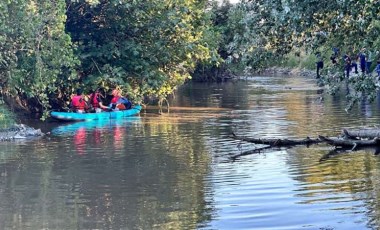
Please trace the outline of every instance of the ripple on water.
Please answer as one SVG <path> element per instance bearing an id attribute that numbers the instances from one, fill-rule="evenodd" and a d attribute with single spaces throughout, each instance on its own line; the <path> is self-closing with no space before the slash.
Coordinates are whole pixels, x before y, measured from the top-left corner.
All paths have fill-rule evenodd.
<path id="1" fill-rule="evenodd" d="M 380 120 L 378 105 L 362 103 L 350 113 L 345 112 L 344 93 L 331 97 L 306 84 L 313 84 L 314 79 L 308 79 L 278 76 L 265 76 L 241 81 L 219 84 L 186 84 L 170 102 L 174 109 L 160 114 L 153 108 L 145 113 L 135 122 L 115 122 L 97 123 L 90 127 L 86 125 L 74 130 L 75 123 L 68 132 L 51 135 L 49 139 L 21 144 L 1 145 L 0 210 L 0 228 L 17 229 L 195 229 L 256 229 L 262 230 L 303 229 L 377 229 L 379 217 L 380 160 L 369 150 L 340 154 L 329 154 L 331 147 L 323 145 L 302 146 L 290 148 L 269 149 L 261 153 L 244 156 L 231 160 L 232 156 L 257 147 L 253 144 L 233 140 L 228 136 L 233 132 L 239 135 L 257 137 L 282 137 L 303 138 L 307 136 L 328 135 L 337 136 L 343 127 L 352 128 L 377 125 Z"/>

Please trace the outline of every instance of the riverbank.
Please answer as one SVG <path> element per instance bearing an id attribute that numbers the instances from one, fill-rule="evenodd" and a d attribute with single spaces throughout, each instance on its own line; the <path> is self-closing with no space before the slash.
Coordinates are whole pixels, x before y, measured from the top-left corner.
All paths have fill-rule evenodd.
<path id="1" fill-rule="evenodd" d="M 281 67 L 270 67 L 263 70 L 258 71 L 254 71 L 251 73 L 249 74 L 254 75 L 258 75 L 256 74 L 263 75 L 279 75 L 294 76 L 296 75 L 309 78 L 316 78 L 316 72 L 312 70 L 306 69 L 295 68 Z"/>
<path id="2" fill-rule="evenodd" d="M 0 129 L 0 141 L 9 141 L 19 139 L 23 139 L 39 137 L 45 136 L 44 135 L 40 129 L 36 129 L 23 124 L 16 124 L 4 129 Z"/>
<path id="3" fill-rule="evenodd" d="M 0 104 L 0 141 L 10 141 L 20 139 L 26 139 L 38 137 L 41 137 L 45 135 L 40 129 L 35 129 L 37 128 L 30 127 L 24 124 L 20 124 L 20 122 L 18 118 L 17 119 L 17 114 L 13 112 L 4 104 Z"/>
<path id="4" fill-rule="evenodd" d="M 1 103 L 0 106 L 0 129 L 8 128 L 12 126 L 16 123 L 16 116 L 5 104 Z"/>

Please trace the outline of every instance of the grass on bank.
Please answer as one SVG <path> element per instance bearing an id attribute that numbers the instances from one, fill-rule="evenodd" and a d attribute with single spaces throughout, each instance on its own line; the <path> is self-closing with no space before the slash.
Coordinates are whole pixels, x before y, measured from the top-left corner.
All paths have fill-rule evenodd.
<path id="1" fill-rule="evenodd" d="M 16 118 L 16 117 L 6 106 L 3 101 L 0 100 L 0 129 L 8 128 L 15 124 Z"/>

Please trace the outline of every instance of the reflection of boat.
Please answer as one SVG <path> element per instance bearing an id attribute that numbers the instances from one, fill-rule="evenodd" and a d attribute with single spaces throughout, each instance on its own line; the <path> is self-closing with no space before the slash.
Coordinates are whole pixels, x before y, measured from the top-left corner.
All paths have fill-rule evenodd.
<path id="1" fill-rule="evenodd" d="M 139 114 L 140 111 L 142 107 L 139 105 L 135 105 L 132 109 L 126 110 L 115 111 L 96 113 L 86 113 L 64 112 L 54 112 L 56 111 L 51 112 L 51 116 L 56 119 L 63 121 L 79 121 L 94 120 L 115 119 L 125 117 L 133 116 Z"/>
<path id="2" fill-rule="evenodd" d="M 96 120 L 77 122 L 58 126 L 52 129 L 51 133 L 56 135 L 67 134 L 71 134 L 76 133 L 81 130 L 82 130 L 105 129 L 110 127 L 112 128 L 120 126 L 127 126 L 130 124 L 135 124 L 135 123 L 140 121 L 140 117 L 138 116 L 133 116 L 129 117 L 122 117 L 114 119 L 106 119 Z"/>

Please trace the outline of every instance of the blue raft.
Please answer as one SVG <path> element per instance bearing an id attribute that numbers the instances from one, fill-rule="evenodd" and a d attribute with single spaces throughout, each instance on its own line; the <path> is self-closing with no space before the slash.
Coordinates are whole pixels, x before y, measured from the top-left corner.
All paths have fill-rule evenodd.
<path id="1" fill-rule="evenodd" d="M 94 113 L 86 113 L 64 112 L 56 112 L 54 111 L 50 113 L 51 117 L 61 121 L 83 121 L 94 120 L 113 119 L 117 119 L 119 118 L 133 116 L 139 114 L 142 108 L 140 105 L 135 105 L 135 106 L 128 110 L 112 111 L 108 112 Z"/>
<path id="2" fill-rule="evenodd" d="M 87 132 L 93 130 L 98 130 L 111 129 L 117 127 L 130 127 L 132 126 L 141 124 L 141 120 L 139 116 L 130 116 L 128 117 L 122 117 L 122 118 L 107 120 L 109 119 L 87 121 L 75 122 L 64 123 L 64 125 L 60 125 L 52 129 L 51 132 L 54 135 L 70 135 L 70 136 L 77 133 L 77 132 L 81 130 L 85 130 Z"/>

